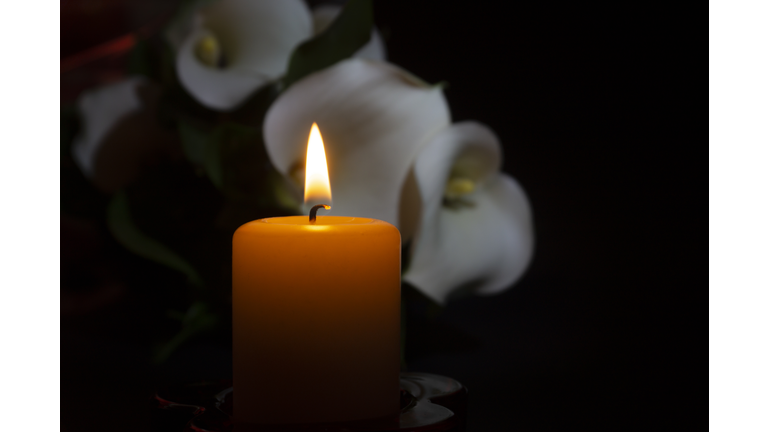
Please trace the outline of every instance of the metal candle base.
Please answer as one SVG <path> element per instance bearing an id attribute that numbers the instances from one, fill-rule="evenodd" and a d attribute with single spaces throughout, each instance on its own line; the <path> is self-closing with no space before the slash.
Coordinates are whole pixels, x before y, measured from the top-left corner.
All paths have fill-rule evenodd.
<path id="1" fill-rule="evenodd" d="M 152 431 L 207 432 L 298 432 L 316 432 L 433 431 L 466 431 L 467 389 L 458 382 L 448 377 L 424 373 L 400 373 L 400 412 L 398 418 L 369 420 L 350 423 L 336 423 L 281 425 L 235 425 L 232 416 L 232 403 L 235 396 L 232 390 L 231 381 L 200 383 L 163 389 L 157 392 L 151 400 L 153 425 Z M 344 401 L 340 399 L 339 404 L 344 405 Z"/>

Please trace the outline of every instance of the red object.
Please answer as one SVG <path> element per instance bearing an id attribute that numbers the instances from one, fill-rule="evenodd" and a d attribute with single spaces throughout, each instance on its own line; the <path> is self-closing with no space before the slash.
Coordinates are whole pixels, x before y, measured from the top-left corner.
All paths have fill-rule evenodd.
<path id="1" fill-rule="evenodd" d="M 113 55 L 120 55 L 128 52 L 136 44 L 136 36 L 133 34 L 128 34 L 74 55 L 68 57 L 61 60 L 60 65 L 60 73 L 63 74 L 89 63 L 102 58 Z"/>
<path id="2" fill-rule="evenodd" d="M 150 0 L 69 0 L 61 2 L 60 99 L 62 104 L 71 103 L 86 89 L 111 83 L 124 78 L 126 72 L 128 55 L 138 40 L 155 35 L 166 23 L 175 9 L 175 2 L 165 2 L 157 3 Z"/>
<path id="3" fill-rule="evenodd" d="M 62 59 L 66 58 L 94 47 L 132 31 L 135 24 L 132 19 L 132 9 L 136 7 L 128 0 L 61 0 L 60 5 L 60 33 L 61 37 L 60 50 L 60 55 Z"/>

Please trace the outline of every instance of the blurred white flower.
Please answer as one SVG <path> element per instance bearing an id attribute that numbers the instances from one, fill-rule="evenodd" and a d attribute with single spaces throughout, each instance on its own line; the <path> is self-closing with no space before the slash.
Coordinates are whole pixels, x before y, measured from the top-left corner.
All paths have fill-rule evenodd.
<path id="1" fill-rule="evenodd" d="M 476 122 L 461 122 L 446 128 L 426 145 L 418 156 L 413 168 L 421 199 L 421 221 L 411 249 L 411 264 L 402 278 L 439 303 L 444 303 L 450 294 L 462 289 L 471 290 L 479 294 L 492 294 L 504 290 L 521 277 L 532 258 L 534 244 L 531 208 L 523 190 L 515 180 L 499 171 L 501 160 L 501 147 L 497 138 L 490 129 Z"/>
<path id="2" fill-rule="evenodd" d="M 229 110 L 234 108 L 261 87 L 279 78 L 286 72 L 291 54 L 298 45 L 326 28 L 341 10 L 338 6 L 320 6 L 313 15 L 302 0 L 219 0 L 212 2 L 201 2 L 179 18 L 165 36 L 177 51 L 176 66 L 179 79 L 188 92 L 203 105 L 216 110 Z M 375 31 L 371 40 L 358 54 L 371 58 L 383 58 L 384 52 L 380 36 Z"/>
<path id="3" fill-rule="evenodd" d="M 136 91 L 138 86 L 146 80 L 140 77 L 134 77 L 84 92 L 78 99 L 77 106 L 82 116 L 82 127 L 80 132 L 73 142 L 72 149 L 73 158 L 83 173 L 88 177 L 93 176 L 96 152 L 100 144 L 118 121 L 140 110 L 141 102 Z"/>
<path id="4" fill-rule="evenodd" d="M 178 144 L 178 136 L 170 130 L 164 129 L 157 121 L 157 111 L 161 90 L 158 85 L 142 77 L 132 77 L 118 82 L 86 91 L 78 98 L 77 105 L 81 118 L 81 128 L 72 145 L 72 155 L 75 162 L 86 177 L 90 179 L 101 189 L 107 191 L 116 191 L 136 178 L 143 168 L 167 157 L 180 157 L 180 148 Z"/>
<path id="5" fill-rule="evenodd" d="M 264 129 L 265 144 L 272 163 L 300 189 L 303 184 L 303 167 L 310 127 L 316 121 L 324 138 L 334 202 L 330 214 L 378 218 L 390 222 L 399 228 L 405 242 L 414 232 L 410 263 L 403 278 L 440 304 L 460 289 L 470 289 L 479 294 L 491 294 L 507 288 L 521 276 L 531 260 L 534 242 L 530 205 L 521 187 L 510 177 L 500 172 L 501 148 L 497 138 L 487 127 L 475 122 L 451 124 L 447 105 L 440 89 L 426 84 L 404 71 L 389 64 L 356 60 L 348 60 L 299 81 L 278 98 L 267 113 Z"/>
<path id="6" fill-rule="evenodd" d="M 440 88 L 428 85 L 393 65 L 356 59 L 350 59 L 311 75 L 295 83 L 272 104 L 265 118 L 264 136 L 267 152 L 276 169 L 294 182 L 299 190 L 303 185 L 303 172 L 309 132 L 313 122 L 317 123 L 324 139 L 333 197 L 333 207 L 329 214 L 370 217 L 388 221 L 402 229 L 407 223 L 403 219 L 418 219 L 417 208 L 400 205 L 409 169 L 420 149 L 438 132 L 450 125 L 450 116 L 447 104 Z M 400 209 L 411 210 L 411 214 L 401 214 Z"/>

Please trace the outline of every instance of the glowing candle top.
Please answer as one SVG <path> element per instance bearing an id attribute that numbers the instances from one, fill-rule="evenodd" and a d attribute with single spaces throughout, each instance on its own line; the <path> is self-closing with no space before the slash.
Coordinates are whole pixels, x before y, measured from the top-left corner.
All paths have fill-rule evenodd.
<path id="1" fill-rule="evenodd" d="M 304 204 L 305 212 L 315 205 L 322 204 L 332 206 L 332 199 L 328 168 L 325 153 L 324 147 L 320 131 L 316 123 L 313 123 L 310 133 L 308 142 L 305 175 Z"/>

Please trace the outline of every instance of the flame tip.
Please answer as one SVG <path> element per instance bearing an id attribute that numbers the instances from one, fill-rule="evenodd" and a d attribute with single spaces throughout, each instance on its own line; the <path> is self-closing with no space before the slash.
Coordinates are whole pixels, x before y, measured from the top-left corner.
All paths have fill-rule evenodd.
<path id="1" fill-rule="evenodd" d="M 312 128 L 309 135 L 307 147 L 307 154 L 305 174 L 305 187 L 304 200 L 307 205 L 310 201 L 331 202 L 331 191 L 327 163 L 322 136 L 316 122 L 313 122 Z M 325 209 L 331 209 L 328 205 Z"/>

